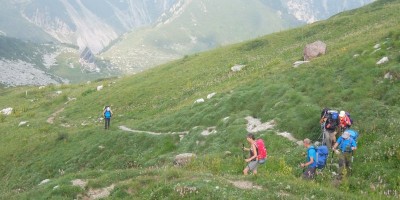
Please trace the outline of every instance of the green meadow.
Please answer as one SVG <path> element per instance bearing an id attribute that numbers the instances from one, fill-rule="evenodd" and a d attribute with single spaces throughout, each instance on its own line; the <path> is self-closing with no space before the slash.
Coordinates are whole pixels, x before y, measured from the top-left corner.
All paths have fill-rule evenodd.
<path id="1" fill-rule="evenodd" d="M 400 199 L 400 133 L 400 29 L 400 0 L 379 0 L 367 6 L 336 15 L 327 20 L 205 52 L 186 56 L 182 59 L 165 64 L 132 76 L 97 80 L 86 84 L 54 85 L 43 87 L 21 87 L 0 89 L 0 109 L 13 107 L 12 115 L 0 115 L 0 199 L 81 199 L 92 198 L 96 190 L 105 189 L 109 193 L 104 199 Z M 320 111 L 325 107 L 349 111 L 354 121 L 353 128 L 360 133 L 351 175 L 338 182 L 335 178 L 336 166 L 328 159 L 328 165 L 314 181 L 307 181 L 300 178 L 302 170 L 298 165 L 306 159 L 302 154 L 306 149 L 276 133 L 289 132 L 299 141 L 307 137 L 315 141 L 320 140 L 321 131 L 319 123 Z M 241 147 L 245 143 L 247 116 L 259 119 L 263 122 L 275 121 L 275 128 L 256 133 L 256 137 L 265 139 L 269 157 L 266 164 L 260 165 L 257 175 L 242 176 L 242 171 L 245 166 Z M 293 63 L 302 59 L 305 44 L 320 40 L 327 44 L 328 53 L 294 69 Z M 173 165 L 174 157 L 182 153 L 194 153 L 197 157 L 186 165 L 179 167 Z M 114 113 L 110 130 L 104 130 L 102 108 L 110 104 Z M 215 127 L 215 133 L 206 136 L 201 133 L 210 127 Z M 70 182 L 79 179 L 85 181 L 83 187 L 75 186 Z M 230 69 L 235 65 L 246 65 L 241 71 L 234 72 Z M 380 65 L 375 64 L 386 55 L 390 61 Z M 206 99 L 204 103 L 193 103 L 200 98 Z M 121 130 L 120 126 L 128 127 L 134 131 Z M 330 157 L 333 163 L 337 163 L 337 156 Z M 216 92 L 215 96 L 208 100 L 207 95 Z M 101 91 L 95 89 L 100 85 L 105 86 Z M 133 130 L 161 133 L 152 134 Z M 186 131 L 185 135 L 173 133 Z M 391 78 L 384 78 L 388 72 Z M 46 178 L 49 182 L 40 184 Z"/>

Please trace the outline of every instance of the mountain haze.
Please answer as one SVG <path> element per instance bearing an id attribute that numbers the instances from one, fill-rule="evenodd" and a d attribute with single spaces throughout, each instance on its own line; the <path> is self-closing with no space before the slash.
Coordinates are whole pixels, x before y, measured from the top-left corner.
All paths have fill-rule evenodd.
<path id="1" fill-rule="evenodd" d="M 307 1 L 285 0 L 280 1 L 260 0 L 247 2 L 241 1 L 222 1 L 142 0 L 138 1 L 128 0 L 115 1 L 105 0 L 0 0 L 0 35 L 9 38 L 10 44 L 17 41 L 35 46 L 28 54 L 20 48 L 12 48 L 16 45 L 6 46 L 0 46 L 2 52 L 8 52 L 17 55 L 12 58 L 0 56 L 0 68 L 11 71 L 2 77 L 2 82 L 5 86 L 26 85 L 44 85 L 58 83 L 72 83 L 83 82 L 99 78 L 122 75 L 126 73 L 135 73 L 156 65 L 170 61 L 187 55 L 236 42 L 242 41 L 272 32 L 280 31 L 306 23 L 322 19 L 338 12 L 363 5 L 372 1 L 351 1 L 339 0 L 334 4 L 324 1 Z M 35 76 L 23 72 L 32 72 Z"/>
<path id="2" fill-rule="evenodd" d="M 204 0 L 190 1 L 179 1 L 158 20 L 156 25 L 138 30 L 123 36 L 119 43 L 111 47 L 102 55 L 111 60 L 111 63 L 123 71 L 130 72 L 137 72 L 152 66 L 172 60 L 187 55 L 225 45 L 246 40 L 269 33 L 285 30 L 305 23 L 309 23 L 326 18 L 341 11 L 348 10 L 371 2 L 371 0 L 351 1 L 342 0 L 338 1 L 286 0 L 277 1 L 265 0 L 249 1 L 251 2 L 236 0 L 222 0 L 218 1 Z"/>
<path id="3" fill-rule="evenodd" d="M 127 77 L 99 80 L 86 84 L 52 85 L 44 87 L 20 87 L 0 89 L 0 180 L 0 199 L 92 199 L 96 198 L 117 199 L 361 199 L 399 199 L 400 130 L 400 15 L 400 0 L 380 0 L 358 9 L 344 12 L 325 20 L 288 30 L 265 35 L 252 40 L 216 48 L 212 50 L 186 56 L 181 59 Z M 320 114 L 323 107 L 349 111 L 354 121 L 352 128 L 360 133 L 351 172 L 346 172 L 346 176 L 338 181 L 338 156 L 330 153 L 327 166 L 313 181 L 301 180 L 302 170 L 298 163 L 304 163 L 306 149 L 297 142 L 307 138 L 317 141 L 321 141 Z M 246 134 L 262 123 L 272 124 L 272 128 L 254 132 L 256 137 L 265 139 L 269 157 L 266 164 L 259 166 L 257 175 L 243 176 L 242 171 L 245 166 L 243 146 L 247 147 Z M 292 64 L 302 58 L 305 45 L 318 40 L 325 42 L 328 48 L 327 53 L 295 68 Z M 110 105 L 114 113 L 110 130 L 104 130 L 102 115 L 104 105 Z M 197 155 L 184 166 L 174 166 L 176 155 Z M 234 65 L 243 65 L 242 71 L 231 71 Z M 102 90 L 97 90 L 97 86 L 103 86 Z"/>

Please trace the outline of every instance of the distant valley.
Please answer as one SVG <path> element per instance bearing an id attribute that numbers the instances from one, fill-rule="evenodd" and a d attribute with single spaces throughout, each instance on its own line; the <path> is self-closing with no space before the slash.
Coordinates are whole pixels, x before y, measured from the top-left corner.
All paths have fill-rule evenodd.
<path id="1" fill-rule="evenodd" d="M 339 0 L 334 3 L 327 0 L 315 2 L 311 0 L 282 0 L 278 1 L 262 0 L 247 2 L 236 0 L 223 0 L 219 1 L 203 0 L 172 0 L 142 1 L 124 0 L 117 1 L 101 0 L 70 1 L 64 0 L 51 1 L 47 0 L 0 0 L 1 5 L 0 12 L 1 21 L 0 26 L 0 68 L 8 72 L 1 77 L 1 84 L 5 86 L 30 85 L 43 85 L 55 83 L 70 83 L 83 82 L 100 78 L 136 73 L 157 65 L 194 53 L 225 45 L 250 39 L 270 33 L 280 31 L 324 19 L 339 12 L 361 6 L 373 1 L 363 0 L 355 1 Z"/>

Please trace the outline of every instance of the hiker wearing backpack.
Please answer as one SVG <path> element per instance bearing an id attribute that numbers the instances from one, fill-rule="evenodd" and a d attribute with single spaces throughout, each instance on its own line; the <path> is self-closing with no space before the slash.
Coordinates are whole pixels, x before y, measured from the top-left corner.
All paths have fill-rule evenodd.
<path id="1" fill-rule="evenodd" d="M 303 168 L 307 167 L 307 168 L 303 173 L 302 177 L 305 179 L 313 179 L 315 175 L 317 165 L 316 160 L 316 151 L 315 147 L 311 145 L 311 140 L 307 138 L 303 140 L 304 147 L 305 146 L 307 149 L 307 156 L 306 163 L 302 163 L 299 165 Z"/>
<path id="2" fill-rule="evenodd" d="M 339 126 L 339 114 L 336 110 L 332 110 L 328 108 L 324 108 L 321 114 L 320 122 L 322 130 L 323 138 L 325 139 L 321 142 L 326 145 L 327 145 L 328 148 L 331 148 L 336 141 L 336 135 L 338 131 L 337 130 Z"/>
<path id="3" fill-rule="evenodd" d="M 350 118 L 348 114 L 344 111 L 340 111 L 339 118 L 339 124 L 341 132 L 345 132 L 343 131 L 351 127 L 352 123 Z"/>
<path id="4" fill-rule="evenodd" d="M 110 106 L 106 106 L 103 111 L 103 115 L 105 120 L 105 129 L 109 129 L 110 127 L 110 123 L 112 115 L 113 114 L 111 110 Z"/>
<path id="5" fill-rule="evenodd" d="M 351 163 L 353 152 L 353 151 L 357 149 L 357 145 L 355 139 L 353 139 L 348 131 L 345 131 L 338 139 L 334 146 L 333 146 L 332 150 L 339 154 L 339 180 L 343 175 L 343 171 L 345 167 L 347 172 L 348 173 L 349 173 L 351 169 Z M 339 153 L 336 149 L 338 146 L 341 152 Z"/>
<path id="6" fill-rule="evenodd" d="M 257 173 L 258 162 L 257 157 L 258 157 L 258 153 L 256 145 L 255 137 L 252 133 L 248 133 L 246 138 L 249 144 L 250 144 L 250 148 L 244 148 L 242 149 L 250 152 L 250 157 L 244 160 L 246 161 L 244 162 L 248 163 L 246 167 L 244 168 L 243 173 L 244 175 L 248 175 L 248 171 L 252 171 L 255 176 Z"/>

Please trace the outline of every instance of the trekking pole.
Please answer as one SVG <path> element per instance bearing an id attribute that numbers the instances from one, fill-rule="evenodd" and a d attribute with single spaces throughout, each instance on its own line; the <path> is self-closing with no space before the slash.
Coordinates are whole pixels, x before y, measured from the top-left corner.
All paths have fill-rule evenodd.
<path id="1" fill-rule="evenodd" d="M 244 148 L 244 143 L 242 143 L 242 147 L 243 155 L 244 159 L 246 159 Z"/>
<path id="2" fill-rule="evenodd" d="M 354 151 L 352 151 L 351 161 L 350 174 L 351 177 L 352 173 L 353 169 L 352 171 L 353 165 L 354 155 Z"/>
<path id="3" fill-rule="evenodd" d="M 335 153 L 333 149 L 332 152 L 332 154 L 330 164 L 330 171 L 332 171 L 333 160 L 334 154 Z"/>

